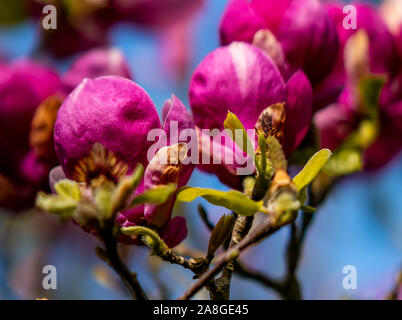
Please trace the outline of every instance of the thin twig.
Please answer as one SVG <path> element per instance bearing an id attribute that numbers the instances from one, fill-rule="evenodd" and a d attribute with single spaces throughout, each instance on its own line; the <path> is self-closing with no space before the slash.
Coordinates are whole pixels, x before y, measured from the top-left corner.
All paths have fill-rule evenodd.
<path id="1" fill-rule="evenodd" d="M 120 277 L 129 290 L 134 299 L 141 300 L 147 300 L 148 298 L 145 292 L 141 286 L 138 280 L 136 273 L 132 273 L 123 262 L 120 257 L 117 248 L 117 243 L 113 233 L 114 225 L 112 224 L 107 224 L 104 228 L 100 228 L 99 232 L 102 240 L 105 246 L 104 251 L 104 257 L 109 264 Z"/>
<path id="2" fill-rule="evenodd" d="M 198 212 L 201 218 L 208 229 L 210 231 L 212 231 L 213 230 L 215 226 L 214 225 L 209 219 L 207 212 L 203 206 L 199 204 L 198 207 Z"/>
<path id="3" fill-rule="evenodd" d="M 242 263 L 241 263 L 238 259 L 233 262 L 234 264 L 234 272 L 239 275 L 245 278 L 257 281 L 260 284 L 268 288 L 272 289 L 276 291 L 281 295 L 282 290 L 282 286 L 281 282 L 275 279 L 273 279 L 261 272 L 254 270 L 251 269 Z"/>
<path id="4" fill-rule="evenodd" d="M 302 295 L 300 285 L 296 273 L 298 268 L 306 234 L 308 229 L 311 224 L 316 213 L 307 212 L 303 212 L 301 228 L 300 232 L 294 222 L 291 226 L 291 234 L 288 245 L 286 253 L 287 261 L 287 272 L 285 278 L 283 282 L 284 291 L 282 296 L 288 300 L 302 300 Z M 318 205 L 313 194 L 310 192 L 310 203 L 314 208 Z"/>

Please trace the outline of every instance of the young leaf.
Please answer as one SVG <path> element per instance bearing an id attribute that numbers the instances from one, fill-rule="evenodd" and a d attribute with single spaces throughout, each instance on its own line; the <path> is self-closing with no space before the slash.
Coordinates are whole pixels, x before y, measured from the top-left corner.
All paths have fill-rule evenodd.
<path id="1" fill-rule="evenodd" d="M 70 197 L 66 197 L 58 195 L 50 194 L 48 195 L 43 192 L 39 192 L 36 198 L 36 206 L 43 210 L 53 214 L 56 214 L 65 217 L 70 216 L 77 207 L 78 205 L 78 201 Z"/>
<path id="2" fill-rule="evenodd" d="M 158 186 L 152 189 L 150 189 L 139 195 L 134 198 L 131 203 L 130 207 L 137 206 L 146 203 L 160 204 L 165 203 L 176 190 L 177 187 L 176 184 L 170 183 L 172 184 Z"/>
<path id="3" fill-rule="evenodd" d="M 202 197 L 212 204 L 224 207 L 235 212 L 240 215 L 247 216 L 255 215 L 254 214 L 259 211 L 263 204 L 262 201 L 257 202 L 250 199 L 244 194 L 238 191 L 234 190 L 227 191 L 227 192 L 210 189 L 196 188 L 189 187 L 185 187 L 179 190 L 177 198 L 179 201 L 188 202 L 194 201 L 198 197 Z"/>
<path id="4" fill-rule="evenodd" d="M 69 198 L 79 201 L 81 198 L 81 193 L 77 183 L 74 181 L 66 179 L 63 179 L 59 181 L 54 185 L 54 188 L 57 194 L 62 197 Z"/>
<path id="5" fill-rule="evenodd" d="M 135 235 L 139 235 L 142 236 L 142 239 L 146 245 L 150 247 L 153 251 L 157 253 L 161 251 L 162 250 L 167 249 L 167 246 L 157 233 L 149 228 L 141 226 L 133 226 L 129 227 L 123 227 L 120 229 L 123 234 L 131 236 Z"/>
<path id="6" fill-rule="evenodd" d="M 140 164 L 138 164 L 133 173 L 129 176 L 127 176 L 121 179 L 113 193 L 111 208 L 112 213 L 115 213 L 125 208 L 128 200 L 130 196 L 135 190 L 140 182 L 143 176 L 144 172 L 144 167 Z"/>
<path id="7" fill-rule="evenodd" d="M 300 191 L 305 187 L 312 182 L 321 169 L 327 162 L 333 153 L 328 149 L 322 149 L 313 155 L 302 170 L 294 177 L 293 182 Z"/>
<path id="8" fill-rule="evenodd" d="M 323 169 L 324 172 L 333 177 L 347 175 L 361 170 L 363 165 L 362 162 L 362 157 L 360 151 L 353 149 L 343 149 L 333 155 L 329 161 L 325 165 Z"/>
<path id="9" fill-rule="evenodd" d="M 255 152 L 253 148 L 253 146 L 249 137 L 243 125 L 236 115 L 232 113 L 229 111 L 227 116 L 224 122 L 224 128 L 230 132 L 232 136 L 233 141 L 245 152 L 250 156 L 254 158 Z M 241 144 L 239 144 L 238 137 L 238 132 L 241 132 L 241 137 L 242 139 Z M 237 136 L 236 134 L 237 131 Z"/>
<path id="10" fill-rule="evenodd" d="M 231 233 L 235 222 L 235 216 L 231 214 L 226 215 L 224 214 L 219 220 L 214 228 L 211 233 L 209 241 L 207 255 L 208 257 L 213 256 L 217 249 L 221 246 Z"/>

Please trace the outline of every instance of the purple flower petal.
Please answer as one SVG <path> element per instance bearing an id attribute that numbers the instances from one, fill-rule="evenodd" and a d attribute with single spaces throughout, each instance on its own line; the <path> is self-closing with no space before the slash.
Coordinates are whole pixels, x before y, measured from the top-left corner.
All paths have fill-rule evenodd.
<path id="1" fill-rule="evenodd" d="M 281 23 L 283 16 L 293 0 L 283 0 L 279 1 L 273 0 L 251 0 L 251 5 L 255 12 L 262 18 L 264 22 L 271 32 L 276 33 Z"/>
<path id="2" fill-rule="evenodd" d="M 384 124 L 381 130 L 380 135 L 376 141 L 366 150 L 363 160 L 364 164 L 364 168 L 367 170 L 376 170 L 381 168 L 390 162 L 397 154 L 401 152 L 402 148 L 402 143 L 400 137 L 402 135 L 402 131 L 400 127 L 396 128 L 392 123 L 389 122 Z"/>
<path id="3" fill-rule="evenodd" d="M 194 121 L 192 119 L 191 115 L 181 101 L 173 94 L 170 99 L 166 101 L 162 110 L 163 129 L 167 136 L 167 146 L 178 143 L 179 142 L 180 134 L 183 130 L 188 129 L 195 129 Z"/>
<path id="4" fill-rule="evenodd" d="M 346 78 L 343 60 L 344 60 L 344 51 L 345 45 L 350 36 L 360 29 L 365 29 L 369 38 L 370 71 L 377 73 L 389 73 L 394 74 L 396 70 L 396 51 L 393 38 L 375 8 L 367 4 L 358 3 L 353 5 L 356 7 L 357 29 L 344 29 L 343 22 L 345 15 L 343 12 L 344 3 L 333 1 L 324 4 L 331 19 L 336 25 L 340 46 L 336 64 L 331 73 L 325 81 L 321 88 L 317 90 L 320 93 L 316 97 L 315 110 L 334 102 L 342 90 L 342 85 L 346 82 Z"/>
<path id="5" fill-rule="evenodd" d="M 263 29 L 265 25 L 261 18 L 253 9 L 249 1 L 245 0 L 230 0 L 226 8 L 222 19 L 220 23 L 220 41 L 223 46 L 235 41 L 243 41 L 251 43 L 255 34 L 258 30 Z"/>
<path id="6" fill-rule="evenodd" d="M 314 117 L 314 122 L 316 126 L 319 133 L 320 141 L 320 148 L 328 148 L 334 151 L 352 131 L 356 128 L 357 124 L 357 120 L 351 113 L 346 111 L 341 105 L 337 104 L 333 104 L 317 112 Z"/>
<path id="7" fill-rule="evenodd" d="M 37 186 L 41 185 L 46 184 L 48 178 L 49 170 L 48 166 L 39 159 L 38 158 L 35 153 L 31 150 L 24 159 L 20 165 L 20 169 L 21 175 L 27 183 Z"/>
<path id="8" fill-rule="evenodd" d="M 244 152 L 233 143 L 231 138 L 224 134 L 225 137 L 225 141 L 217 141 L 210 136 L 197 129 L 199 137 L 200 164 L 196 167 L 200 170 L 211 174 L 215 174 L 221 182 L 234 189 L 241 190 L 242 188 L 242 176 L 237 174 L 237 169 L 246 166 L 241 164 L 244 157 Z M 217 164 L 214 164 L 214 159 L 216 159 Z M 206 160 L 201 161 L 202 159 Z"/>
<path id="9" fill-rule="evenodd" d="M 62 82 L 64 91 L 68 94 L 85 78 L 94 79 L 102 76 L 115 75 L 130 79 L 131 77 L 128 65 L 121 51 L 114 48 L 99 48 L 89 51 L 77 59 L 63 77 Z"/>
<path id="10" fill-rule="evenodd" d="M 186 238 L 187 234 L 187 228 L 185 218 L 178 216 L 177 216 L 168 221 L 163 227 L 158 230 L 159 233 L 161 237 L 168 246 L 168 247 L 173 248 Z"/>
<path id="11" fill-rule="evenodd" d="M 21 147 L 27 149 L 29 139 L 28 139 L 31 121 L 34 113 L 39 104 L 49 96 L 59 90 L 60 86 L 60 81 L 58 75 L 50 69 L 39 64 L 26 60 L 16 62 L 6 69 L 6 72 L 0 74 L 0 135 L 2 135 L 14 145 L 13 149 L 17 147 Z"/>
<path id="12" fill-rule="evenodd" d="M 285 151 L 288 156 L 292 153 L 301 142 L 306 135 L 312 119 L 312 106 L 313 94 L 310 82 L 302 71 L 297 71 L 290 79 L 287 84 L 287 90 L 288 94 L 285 106 L 286 115 L 284 131 L 284 147 Z"/>
<path id="13" fill-rule="evenodd" d="M 296 70 L 302 68 L 314 85 L 320 82 L 329 73 L 335 62 L 338 50 L 338 39 L 336 29 L 334 24 L 330 19 L 325 9 L 318 0 L 298 0 L 291 2 L 282 19 L 276 35 L 278 39 L 281 43 L 289 64 Z"/>
<path id="14" fill-rule="evenodd" d="M 61 166 L 55 166 L 49 173 L 49 185 L 53 193 L 55 193 L 55 191 L 54 186 L 59 180 L 66 179 L 66 177 L 63 170 Z"/>
<path id="15" fill-rule="evenodd" d="M 170 146 L 161 148 L 152 159 L 145 170 L 144 181 L 144 186 L 146 190 L 162 185 L 166 185 L 170 183 L 175 183 L 178 188 L 186 184 L 194 168 L 193 164 L 184 165 L 183 161 L 187 156 L 187 148 L 183 143 Z M 171 196 L 167 203 L 161 205 L 149 204 L 145 204 L 144 216 L 150 224 L 158 226 L 164 225 L 171 215 L 175 199 L 175 196 Z"/>

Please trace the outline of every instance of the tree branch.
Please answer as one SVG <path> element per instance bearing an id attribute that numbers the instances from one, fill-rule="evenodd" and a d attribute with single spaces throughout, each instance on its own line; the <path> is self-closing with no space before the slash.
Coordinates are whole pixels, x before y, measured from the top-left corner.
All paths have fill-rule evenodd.
<path id="1" fill-rule="evenodd" d="M 275 217 L 275 213 L 271 212 L 266 220 L 256 228 L 252 234 L 248 233 L 246 237 L 219 257 L 215 266 L 204 273 L 198 281 L 178 299 L 183 300 L 190 299 L 215 276 L 220 272 L 225 265 L 235 259 L 244 251 L 254 244 L 275 232 L 283 226 L 292 222 L 293 222 L 297 215 L 298 214 L 294 212 L 287 214 L 280 215 L 279 217 Z"/>
<path id="2" fill-rule="evenodd" d="M 254 220 L 254 216 L 237 216 L 236 222 L 234 226 L 230 243 L 228 248 L 233 248 L 240 242 L 244 239 L 249 232 L 252 226 Z M 222 274 L 220 278 L 215 281 L 217 285 L 219 294 L 215 296 L 215 300 L 228 300 L 230 296 L 230 290 L 232 274 L 234 269 L 234 266 L 232 262 L 230 262 L 224 266 Z M 269 187 L 269 181 L 263 177 L 259 175 L 256 179 L 253 187 L 249 195 L 253 201 L 258 201 L 262 200 L 265 196 Z"/>

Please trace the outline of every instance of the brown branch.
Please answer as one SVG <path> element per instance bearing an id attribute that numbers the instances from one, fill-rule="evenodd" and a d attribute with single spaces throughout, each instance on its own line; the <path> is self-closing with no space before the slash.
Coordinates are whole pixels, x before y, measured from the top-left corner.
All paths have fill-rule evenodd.
<path id="1" fill-rule="evenodd" d="M 252 226 L 254 220 L 254 216 L 237 216 L 236 222 L 234 226 L 230 243 L 228 248 L 233 248 L 240 242 L 244 239 L 249 232 Z M 216 300 L 228 300 L 230 296 L 230 290 L 232 274 L 234 269 L 234 266 L 232 262 L 230 262 L 225 266 L 224 266 L 222 274 L 220 278 L 216 280 L 218 294 L 213 298 Z M 269 187 L 269 181 L 261 176 L 257 176 L 255 183 L 251 191 L 250 198 L 255 201 L 261 201 L 265 196 Z"/>
<path id="2" fill-rule="evenodd" d="M 256 228 L 252 234 L 248 233 L 246 237 L 233 247 L 219 257 L 215 266 L 204 273 L 198 281 L 179 298 L 181 300 L 191 299 L 198 291 L 213 279 L 222 269 L 226 264 L 237 258 L 240 254 L 253 245 L 268 236 L 275 232 L 283 226 L 292 222 L 293 222 L 297 215 L 298 214 L 293 212 L 284 216 L 275 217 L 275 213 L 273 211 L 266 220 Z"/>

